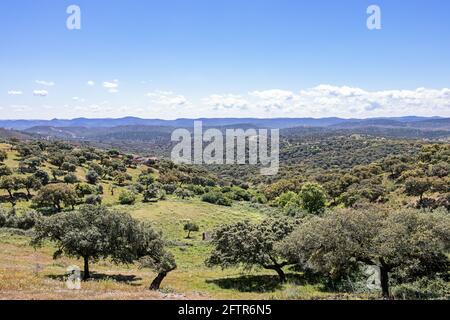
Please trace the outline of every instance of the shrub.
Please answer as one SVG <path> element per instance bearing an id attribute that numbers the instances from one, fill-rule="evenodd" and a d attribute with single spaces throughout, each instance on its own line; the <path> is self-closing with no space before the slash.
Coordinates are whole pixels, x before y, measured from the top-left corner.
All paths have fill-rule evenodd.
<path id="1" fill-rule="evenodd" d="M 70 173 L 64 176 L 64 182 L 70 184 L 74 184 L 78 182 L 79 182 L 79 181 L 76 175 L 72 173 Z"/>
<path id="2" fill-rule="evenodd" d="M 264 204 L 267 203 L 267 199 L 264 195 L 260 194 L 256 194 L 252 197 L 251 202 L 260 204 Z"/>
<path id="3" fill-rule="evenodd" d="M 119 200 L 120 204 L 125 205 L 130 205 L 134 204 L 136 200 L 136 196 L 135 193 L 129 190 L 125 190 L 121 192 L 119 196 Z"/>
<path id="4" fill-rule="evenodd" d="M 395 299 L 412 300 L 444 299 L 449 297 L 450 287 L 448 283 L 441 279 L 431 279 L 423 278 L 411 283 L 407 283 L 403 284 L 393 287 L 392 291 L 392 295 Z"/>
<path id="5" fill-rule="evenodd" d="M 194 196 L 193 192 L 187 189 L 182 188 L 178 188 L 177 190 L 176 188 L 175 195 L 178 197 L 183 199 L 188 198 L 190 198 Z"/>
<path id="6" fill-rule="evenodd" d="M 283 208 L 287 206 L 288 205 L 300 205 L 300 199 L 296 192 L 290 191 L 283 193 L 275 199 L 274 204 L 275 202 L 275 205 L 281 208 Z"/>
<path id="7" fill-rule="evenodd" d="M 34 210 L 30 210 L 19 216 L 12 212 L 2 211 L 0 213 L 0 228 L 12 228 L 26 230 L 32 229 L 41 218 L 42 220 L 42 215 Z"/>
<path id="8" fill-rule="evenodd" d="M 235 186 L 231 188 L 230 193 L 230 198 L 237 201 L 250 201 L 252 197 L 251 193 L 248 191 L 239 187 Z"/>
<path id="9" fill-rule="evenodd" d="M 202 201 L 207 202 L 213 204 L 226 206 L 230 206 L 233 204 L 232 203 L 231 199 L 230 199 L 223 194 L 219 192 L 212 191 L 207 193 L 202 196 Z"/>
<path id="10" fill-rule="evenodd" d="M 85 200 L 85 204 L 96 205 L 100 205 L 102 202 L 102 196 L 98 195 L 88 195 Z"/>
<path id="11" fill-rule="evenodd" d="M 191 191 L 196 195 L 203 195 L 205 192 L 205 187 L 198 185 L 190 185 L 186 187 L 188 188 L 187 189 Z"/>
<path id="12" fill-rule="evenodd" d="M 167 194 L 172 194 L 176 191 L 177 187 L 176 184 L 165 184 L 163 186 L 162 184 L 162 188 L 166 191 Z"/>
<path id="13" fill-rule="evenodd" d="M 97 193 L 98 189 L 94 186 L 85 183 L 81 183 L 76 185 L 75 190 L 77 194 L 77 196 L 81 198 L 87 195 L 92 195 Z"/>
<path id="14" fill-rule="evenodd" d="M 30 210 L 25 212 L 25 213 L 18 217 L 16 228 L 24 230 L 28 230 L 34 227 L 42 218 L 42 214 L 39 213 L 33 210 Z"/>

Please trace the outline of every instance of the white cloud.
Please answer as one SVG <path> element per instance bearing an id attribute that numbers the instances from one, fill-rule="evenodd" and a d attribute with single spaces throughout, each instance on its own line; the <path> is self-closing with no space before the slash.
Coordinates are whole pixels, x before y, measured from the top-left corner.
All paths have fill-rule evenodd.
<path id="1" fill-rule="evenodd" d="M 103 87 L 109 89 L 114 88 L 118 88 L 119 84 L 119 81 L 118 80 L 115 80 L 111 81 L 107 81 L 103 82 Z"/>
<path id="2" fill-rule="evenodd" d="M 253 96 L 261 99 L 268 100 L 284 101 L 293 99 L 295 95 L 294 94 L 293 92 L 284 90 L 276 89 L 271 89 L 273 90 L 258 91 L 254 91 L 249 93 L 250 96 Z"/>
<path id="3" fill-rule="evenodd" d="M 86 85 L 87 83 L 87 85 L 93 87 L 91 86 L 95 86 L 95 82 L 91 80 L 87 81 Z"/>
<path id="4" fill-rule="evenodd" d="M 38 84 L 45 86 L 50 86 L 50 87 L 55 85 L 55 82 L 51 81 L 40 80 L 36 80 L 35 83 Z"/>
<path id="5" fill-rule="evenodd" d="M 34 96 L 37 96 L 44 97 L 48 95 L 48 91 L 46 90 L 34 90 L 33 93 Z"/>
<path id="6" fill-rule="evenodd" d="M 203 99 L 202 100 L 204 104 L 212 107 L 216 110 L 238 109 L 243 110 L 248 108 L 249 102 L 239 95 L 228 94 L 224 95 L 213 94 Z"/>
<path id="7" fill-rule="evenodd" d="M 147 96 L 151 98 L 151 102 L 152 102 L 159 105 L 168 106 L 184 106 L 189 105 L 189 101 L 182 95 L 179 95 L 174 93 L 170 91 L 165 91 L 158 90 L 151 92 L 147 93 Z"/>
<path id="8" fill-rule="evenodd" d="M 116 79 L 112 81 L 107 81 L 103 82 L 103 87 L 108 90 L 109 93 L 117 93 L 118 91 L 119 84 L 119 80 Z"/>
<path id="9" fill-rule="evenodd" d="M 210 116 L 290 117 L 328 117 L 335 116 L 348 118 L 355 117 L 365 118 L 370 117 L 417 115 L 418 116 L 450 116 L 450 88 L 434 89 L 420 88 L 413 90 L 389 90 L 371 91 L 356 87 L 342 86 L 322 85 L 296 92 L 286 90 L 276 89 L 257 91 L 253 91 L 244 96 L 224 94 L 212 95 L 202 99 L 203 104 L 209 107 L 209 111 L 203 111 Z M 226 114 L 218 112 L 226 110 Z M 245 105 L 245 109 L 239 107 Z"/>
<path id="10" fill-rule="evenodd" d="M 14 95 L 12 96 L 21 95 L 24 93 L 22 91 L 18 90 L 10 90 L 9 92 L 8 90 L 8 95 Z"/>

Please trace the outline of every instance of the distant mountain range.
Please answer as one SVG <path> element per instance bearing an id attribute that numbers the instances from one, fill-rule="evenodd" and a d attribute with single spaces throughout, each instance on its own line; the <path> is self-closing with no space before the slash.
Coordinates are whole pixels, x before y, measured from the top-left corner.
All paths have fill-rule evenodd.
<path id="1" fill-rule="evenodd" d="M 238 125 L 247 125 L 257 127 L 285 129 L 304 126 L 309 127 L 355 128 L 372 126 L 381 127 L 393 127 L 414 128 L 432 130 L 450 130 L 450 118 L 405 116 L 407 117 L 393 117 L 361 119 L 346 119 L 334 117 L 324 118 L 269 118 L 265 119 L 257 118 L 210 118 L 166 120 L 158 119 L 145 119 L 134 117 L 114 118 L 103 118 L 93 119 L 87 118 L 40 120 L 0 120 L 0 128 L 19 130 L 23 130 L 36 127 L 71 128 L 108 128 L 122 126 L 145 126 L 168 127 L 192 127 L 194 121 L 199 120 L 203 121 L 203 125 L 209 127 L 220 127 Z"/>

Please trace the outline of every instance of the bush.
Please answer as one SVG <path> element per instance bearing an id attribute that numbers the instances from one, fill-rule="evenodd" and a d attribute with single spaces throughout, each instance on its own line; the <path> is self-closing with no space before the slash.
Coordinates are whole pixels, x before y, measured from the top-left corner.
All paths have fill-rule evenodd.
<path id="1" fill-rule="evenodd" d="M 175 195 L 180 198 L 184 199 L 186 198 L 190 198 L 194 196 L 194 193 L 191 191 L 187 189 L 181 188 L 177 188 L 175 192 Z"/>
<path id="2" fill-rule="evenodd" d="M 0 228 L 12 228 L 26 230 L 32 229 L 39 220 L 42 219 L 42 215 L 37 212 L 33 210 L 30 210 L 19 216 L 12 212 L 0 211 Z"/>
<path id="3" fill-rule="evenodd" d="M 448 283 L 441 279 L 431 279 L 423 278 L 411 283 L 407 283 L 403 284 L 393 287 L 392 294 L 395 299 L 412 300 L 418 300 L 441 299 L 448 299 L 449 297 L 450 287 Z"/>
<path id="4" fill-rule="evenodd" d="M 301 202 L 299 197 L 298 194 L 292 191 L 288 191 L 283 193 L 274 200 L 274 204 L 279 207 L 282 208 L 286 207 L 288 205 L 300 205 Z"/>
<path id="5" fill-rule="evenodd" d="M 87 195 L 92 195 L 97 193 L 98 191 L 98 190 L 95 186 L 84 183 L 80 183 L 76 185 L 75 189 L 77 196 L 81 198 Z"/>
<path id="6" fill-rule="evenodd" d="M 229 206 L 233 205 L 232 204 L 232 203 L 231 199 L 230 199 L 221 193 L 220 192 L 216 192 L 212 191 L 214 192 L 209 192 L 203 195 L 202 197 L 202 201 L 218 205 Z"/>
<path id="7" fill-rule="evenodd" d="M 96 205 L 101 205 L 102 201 L 102 196 L 98 195 L 88 195 L 85 200 L 85 204 Z"/>
<path id="8" fill-rule="evenodd" d="M 198 185 L 190 185 L 186 187 L 188 188 L 187 189 L 191 191 L 196 195 L 203 195 L 205 192 L 205 187 Z"/>
<path id="9" fill-rule="evenodd" d="M 2 209 L 0 212 L 0 228 L 2 228 L 6 227 L 7 221 L 7 216 L 6 211 L 5 213 Z"/>
<path id="10" fill-rule="evenodd" d="M 283 214 L 287 215 L 287 216 L 299 218 L 301 217 L 305 217 L 308 213 L 308 212 L 301 208 L 298 204 L 292 203 L 288 203 L 287 205 L 282 208 L 282 210 Z"/>
<path id="11" fill-rule="evenodd" d="M 86 178 L 86 181 L 90 184 L 96 184 L 99 178 L 99 176 L 97 172 L 91 169 L 91 170 L 88 171 L 85 178 Z"/>
<path id="12" fill-rule="evenodd" d="M 260 204 L 264 204 L 267 203 L 267 199 L 264 195 L 260 194 L 256 194 L 252 197 L 251 202 Z"/>
<path id="13" fill-rule="evenodd" d="M 64 182 L 70 184 L 74 184 L 78 182 L 79 182 L 79 181 L 76 175 L 72 173 L 70 173 L 64 176 Z"/>
<path id="14" fill-rule="evenodd" d="M 166 200 L 167 198 L 167 194 L 165 190 L 163 189 L 159 189 L 158 192 L 158 196 L 159 200 Z"/>
<path id="15" fill-rule="evenodd" d="M 42 219 L 42 214 L 39 213 L 33 210 L 29 210 L 20 216 L 18 218 L 16 227 L 23 230 L 28 230 L 32 228 L 36 225 L 36 223 Z"/>
<path id="16" fill-rule="evenodd" d="M 234 200 L 239 201 L 250 201 L 252 198 L 252 194 L 248 191 L 239 187 L 235 186 L 233 186 L 230 191 L 229 193 L 229 197 Z"/>
<path id="17" fill-rule="evenodd" d="M 167 194 L 172 194 L 176 191 L 177 187 L 176 184 L 165 184 L 163 186 L 162 184 L 162 188 L 166 191 Z"/>
<path id="18" fill-rule="evenodd" d="M 130 205 L 134 204 L 136 200 L 136 196 L 135 193 L 129 190 L 125 190 L 121 192 L 119 196 L 119 200 L 120 204 L 125 205 Z"/>

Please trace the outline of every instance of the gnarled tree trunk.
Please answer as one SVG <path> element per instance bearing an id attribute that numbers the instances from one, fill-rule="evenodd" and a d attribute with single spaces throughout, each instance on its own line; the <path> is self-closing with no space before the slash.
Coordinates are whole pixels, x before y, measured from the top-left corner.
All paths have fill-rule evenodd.
<path id="1" fill-rule="evenodd" d="M 284 264 L 278 264 L 262 266 L 266 269 L 272 270 L 276 271 L 279 277 L 281 283 L 287 282 L 286 281 L 286 276 L 282 268 L 286 265 L 288 264 L 286 263 L 282 263 Z"/>
<path id="2" fill-rule="evenodd" d="M 166 276 L 167 276 L 167 272 L 159 272 L 157 276 L 152 282 L 149 289 L 152 290 L 159 290 L 161 283 Z"/>
<path id="3" fill-rule="evenodd" d="M 87 257 L 83 257 L 84 259 L 84 269 L 83 280 L 86 280 L 90 278 L 89 265 L 89 258 Z"/>

